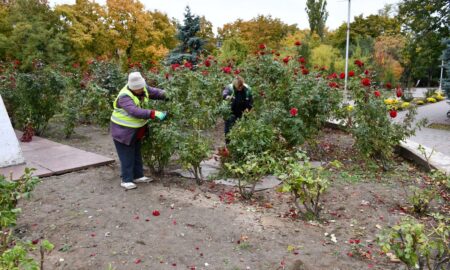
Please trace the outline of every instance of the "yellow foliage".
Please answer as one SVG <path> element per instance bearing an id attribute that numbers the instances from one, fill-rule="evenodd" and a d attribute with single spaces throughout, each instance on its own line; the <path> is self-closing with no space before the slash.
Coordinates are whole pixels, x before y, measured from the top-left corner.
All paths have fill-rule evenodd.
<path id="1" fill-rule="evenodd" d="M 343 60 L 340 56 L 338 49 L 334 48 L 333 47 L 329 45 L 322 44 L 312 50 L 311 53 L 311 58 L 310 60 L 313 65 L 317 65 L 321 67 L 323 66 L 330 67 L 331 64 Z"/>

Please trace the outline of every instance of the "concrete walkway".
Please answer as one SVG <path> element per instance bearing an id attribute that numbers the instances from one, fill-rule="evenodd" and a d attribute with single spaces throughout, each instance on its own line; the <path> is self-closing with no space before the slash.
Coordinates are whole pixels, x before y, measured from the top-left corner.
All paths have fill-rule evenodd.
<path id="1" fill-rule="evenodd" d="M 450 174 L 450 130 L 438 129 L 425 127 L 417 130 L 415 135 L 407 139 L 401 146 L 407 150 L 418 157 L 416 158 L 421 158 L 423 162 L 428 162 L 434 167 L 444 171 Z M 433 104 L 428 104 L 418 107 L 417 114 L 415 121 L 419 121 L 422 119 L 427 119 L 426 127 L 432 124 L 442 124 L 450 127 L 450 118 L 447 117 L 447 113 L 450 109 L 449 100 L 444 100 Z M 427 89 L 419 88 L 412 91 L 414 97 L 423 97 Z M 407 113 L 404 111 L 399 113 L 395 121 L 401 121 Z M 419 146 L 423 147 L 430 159 L 427 161 L 422 152 L 418 150 Z"/>
<path id="2" fill-rule="evenodd" d="M 12 166 L 8 167 L 0 168 L 0 173 L 10 179 L 17 180 L 22 176 L 26 167 L 31 168 L 35 168 L 33 175 L 42 177 L 60 174 L 85 169 L 89 167 L 98 166 L 113 163 L 113 159 L 96 154 L 58 143 L 36 136 L 34 136 L 32 141 L 26 143 L 20 142 L 20 146 L 23 152 L 26 164 Z M 17 138 L 21 138 L 21 132 L 16 131 Z"/>
<path id="3" fill-rule="evenodd" d="M 430 128 L 425 127 L 417 131 L 415 136 L 408 138 L 411 140 L 435 150 L 440 152 L 450 157 L 450 130 L 445 130 Z M 447 117 L 446 114 L 450 109 L 450 105 L 449 105 L 446 100 L 432 104 L 429 104 L 418 107 L 418 113 L 416 117 L 416 121 L 419 121 L 421 119 L 427 119 L 428 121 L 427 126 L 433 123 L 436 124 L 442 124 L 450 126 L 450 118 Z M 404 111 L 398 113 L 398 121 L 402 119 L 406 113 Z"/>

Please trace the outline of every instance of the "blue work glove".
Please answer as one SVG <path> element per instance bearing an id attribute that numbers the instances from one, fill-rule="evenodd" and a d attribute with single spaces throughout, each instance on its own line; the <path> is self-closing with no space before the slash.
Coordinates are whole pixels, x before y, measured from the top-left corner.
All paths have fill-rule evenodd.
<path id="1" fill-rule="evenodd" d="M 162 121 L 163 120 L 167 117 L 167 112 L 159 111 L 155 111 L 155 118 L 156 118 Z"/>

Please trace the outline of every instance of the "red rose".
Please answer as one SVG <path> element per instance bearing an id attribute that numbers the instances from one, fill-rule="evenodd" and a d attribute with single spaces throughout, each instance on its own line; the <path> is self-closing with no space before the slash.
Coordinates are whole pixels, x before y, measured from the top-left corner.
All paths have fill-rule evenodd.
<path id="1" fill-rule="evenodd" d="M 241 71 L 238 69 L 237 68 L 234 72 L 235 76 L 236 75 L 240 74 Z"/>
<path id="2" fill-rule="evenodd" d="M 302 63 L 303 65 L 306 61 L 304 57 L 300 57 L 298 60 L 298 62 Z"/>
<path id="3" fill-rule="evenodd" d="M 364 72 L 365 75 L 368 75 L 369 73 L 368 69 L 367 71 L 366 69 Z"/>
<path id="4" fill-rule="evenodd" d="M 361 81 L 361 83 L 365 86 L 370 86 L 371 84 L 371 82 L 369 78 L 363 78 Z"/>
<path id="5" fill-rule="evenodd" d="M 159 216 L 160 214 L 161 213 L 157 210 L 154 210 L 152 213 L 153 216 Z"/>
<path id="6" fill-rule="evenodd" d="M 290 109 L 290 115 L 294 117 L 297 116 L 298 113 L 298 109 L 293 107 L 293 108 Z"/>
<path id="7" fill-rule="evenodd" d="M 172 70 L 174 70 L 174 71 L 178 69 L 180 66 L 180 64 L 179 63 L 175 63 L 171 65 Z"/>
<path id="8" fill-rule="evenodd" d="M 343 71 L 340 75 L 340 79 L 345 79 L 345 74 Z"/>
<path id="9" fill-rule="evenodd" d="M 227 66 L 225 67 L 223 67 L 222 70 L 224 73 L 229 74 L 231 73 L 232 69 L 231 67 Z"/>
<path id="10" fill-rule="evenodd" d="M 391 110 L 390 112 L 390 116 L 391 118 L 395 118 L 397 115 L 397 111 L 395 110 Z"/>
<path id="11" fill-rule="evenodd" d="M 350 71 L 349 71 L 348 75 L 349 77 L 353 77 L 355 74 L 356 73 L 352 70 Z"/>
<path id="12" fill-rule="evenodd" d="M 309 70 L 305 68 L 303 69 L 302 70 L 302 74 L 305 75 L 309 74 Z"/>
<path id="13" fill-rule="evenodd" d="M 192 63 L 188 62 L 187 61 L 184 65 L 185 68 L 192 69 L 193 66 Z"/>
<path id="14" fill-rule="evenodd" d="M 262 50 L 266 49 L 266 45 L 264 44 L 259 44 L 259 49 Z"/>
<path id="15" fill-rule="evenodd" d="M 354 64 L 360 67 L 360 69 L 363 65 L 364 67 L 364 63 L 360 60 L 356 60 L 355 59 Z"/>
<path id="16" fill-rule="evenodd" d="M 283 61 L 285 64 L 289 64 L 288 63 L 290 59 L 289 55 L 288 57 L 287 55 L 284 59 L 283 57 Z"/>
<path id="17" fill-rule="evenodd" d="M 396 91 L 396 95 L 397 97 L 401 97 L 403 94 L 402 89 L 401 88 L 397 88 Z"/>
<path id="18" fill-rule="evenodd" d="M 387 82 L 385 86 L 387 89 L 391 89 L 392 88 L 392 84 L 389 82 Z"/>
<path id="19" fill-rule="evenodd" d="M 207 67 L 210 67 L 211 65 L 211 63 L 209 59 L 208 59 L 204 61 L 204 65 Z"/>
<path id="20" fill-rule="evenodd" d="M 374 92 L 375 97 L 380 97 L 380 95 L 381 95 L 379 91 L 378 90 Z"/>
<path id="21" fill-rule="evenodd" d="M 339 85 L 335 82 L 331 82 L 327 85 L 329 85 L 329 87 L 334 88 L 338 88 Z"/>
<path id="22" fill-rule="evenodd" d="M 294 44 L 296 45 L 294 46 L 300 46 L 303 44 L 301 42 L 297 40 L 297 42 L 296 40 Z"/>

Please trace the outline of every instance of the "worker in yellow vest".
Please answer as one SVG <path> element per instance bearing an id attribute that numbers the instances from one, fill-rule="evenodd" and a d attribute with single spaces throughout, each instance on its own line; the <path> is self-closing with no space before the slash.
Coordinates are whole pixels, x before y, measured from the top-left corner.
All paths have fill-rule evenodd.
<path id="1" fill-rule="evenodd" d="M 128 77 L 128 83 L 120 91 L 113 104 L 114 109 L 111 118 L 111 132 L 116 149 L 119 157 L 121 168 L 121 186 L 127 190 L 136 188 L 136 183 L 149 182 L 153 180 L 149 177 L 144 176 L 143 169 L 143 163 L 141 153 L 141 142 L 145 135 L 148 121 L 154 119 L 163 120 L 168 116 L 166 112 L 148 109 L 144 108 L 150 99 L 165 99 L 165 92 L 161 89 L 150 87 L 146 84 L 145 80 L 139 72 L 131 72 Z"/>

